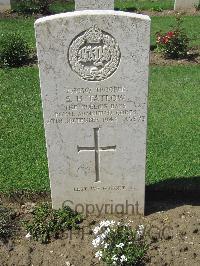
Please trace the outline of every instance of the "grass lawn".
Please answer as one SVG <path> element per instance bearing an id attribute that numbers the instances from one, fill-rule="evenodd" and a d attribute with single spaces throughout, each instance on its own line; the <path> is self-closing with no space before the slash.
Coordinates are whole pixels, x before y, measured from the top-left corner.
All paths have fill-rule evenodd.
<path id="1" fill-rule="evenodd" d="M 199 154 L 200 138 L 200 115 L 199 106 L 200 98 L 199 94 L 200 84 L 199 66 L 177 66 L 175 67 L 152 67 L 150 73 L 149 113 L 148 126 L 148 145 L 147 178 L 147 183 L 154 183 L 168 178 L 179 177 L 188 177 L 200 175 L 200 158 Z"/>
<path id="2" fill-rule="evenodd" d="M 188 67 L 184 66 L 175 67 L 152 67 L 150 73 L 149 113 L 148 126 L 148 149 L 147 172 L 147 183 L 155 183 L 170 178 L 196 176 L 200 174 L 200 168 L 199 147 L 200 143 L 199 130 L 200 126 L 199 113 L 199 86 L 200 82 L 199 67 L 195 66 Z M 38 191 L 49 190 L 49 185 L 46 154 L 39 85 L 38 67 L 28 67 L 23 68 L 6 70 L 0 70 L 0 90 L 2 106 L 1 105 L 0 142 L 1 155 L 0 160 L 0 192 L 8 192 L 14 190 L 21 190 L 26 189 L 34 191 Z"/>
<path id="3" fill-rule="evenodd" d="M 115 0 L 115 9 L 120 10 L 128 10 L 132 11 L 137 10 L 148 10 L 159 11 L 173 9 L 174 4 L 174 0 Z M 58 13 L 70 11 L 74 11 L 75 7 L 75 3 L 71 0 L 66 3 L 63 1 L 58 1 L 50 6 L 50 11 L 53 13 Z M 17 6 L 16 4 L 11 7 L 16 10 L 17 10 Z"/>
<path id="4" fill-rule="evenodd" d="M 38 68 L 24 68 L 5 70 L 0 70 L 0 96 L 2 105 L 1 109 L 0 138 L 1 143 L 0 146 L 1 153 L 0 172 L 0 190 L 6 192 L 10 190 L 21 190 L 25 189 L 38 190 L 44 190 L 49 187 L 47 168 L 47 163 L 45 151 L 45 143 L 43 126 L 42 121 L 42 116 L 38 72 Z"/>
<path id="5" fill-rule="evenodd" d="M 154 1 L 148 0 L 115 0 L 115 9 L 124 10 L 131 10 L 129 11 L 138 10 L 150 10 L 159 11 L 173 9 L 174 4 L 174 0 L 152 0 Z M 73 11 L 74 9 L 74 1 L 70 1 L 69 3 L 56 3 L 51 6 L 51 11 L 54 13 L 64 12 L 69 11 Z"/>
<path id="6" fill-rule="evenodd" d="M 186 16 L 182 18 L 184 18 L 183 27 L 186 31 L 190 40 L 190 45 L 193 46 L 199 46 L 200 48 L 200 16 Z M 151 44 L 155 44 L 156 43 L 156 39 L 155 36 L 156 32 L 161 31 L 165 32 L 169 31 L 170 27 L 175 24 L 175 18 L 174 16 L 170 16 L 160 17 L 152 16 L 154 17 L 151 17 L 152 24 L 151 31 Z"/>
<path id="7" fill-rule="evenodd" d="M 173 9 L 174 5 L 174 1 L 172 0 L 133 0 L 115 0 L 115 8 L 119 8 L 121 10 L 128 10 L 126 9 L 135 10 L 148 10 L 159 11 Z"/>
<path id="8" fill-rule="evenodd" d="M 196 176 L 200 174 L 199 148 L 200 140 L 198 136 L 200 123 L 199 118 L 199 104 L 200 98 L 198 100 L 200 79 L 198 66 L 178 66 L 176 67 L 152 67 L 150 73 L 149 115 L 148 138 L 147 183 L 152 184 L 170 178 L 187 177 Z M 5 70 L 0 69 L 0 92 L 2 104 L 0 130 L 0 147 L 1 151 L 0 164 L 0 191 L 4 192 L 27 189 L 34 191 L 40 191 L 49 190 L 49 185 L 45 143 L 42 116 L 38 71 L 37 67 L 28 67 L 24 68 Z M 35 48 L 35 41 L 33 24 L 34 20 L 32 17 L 25 19 L 21 17 L 16 19 L 0 19 L 0 35 L 13 31 L 17 31 L 21 32 L 32 48 Z M 191 46 L 200 46 L 200 16 L 185 16 L 184 26 L 191 40 Z M 155 44 L 155 33 L 160 30 L 167 31 L 176 19 L 167 15 L 166 17 L 152 17 L 152 23 L 151 44 Z M 63 7 L 57 4 L 57 12 L 61 12 Z M 139 0 L 140 2 L 152 4 L 152 2 Z M 158 1 L 166 4 L 171 1 Z M 70 5 L 69 9 L 73 9 L 73 4 Z"/>
<path id="9" fill-rule="evenodd" d="M 2 35 L 6 35 L 6 33 L 11 32 L 19 32 L 25 37 L 23 38 L 27 40 L 32 48 L 35 48 L 36 46 L 35 42 L 34 27 L 34 19 L 31 17 L 26 19 L 21 17 L 20 18 L 2 19 L 0 19 L 0 38 Z"/>
<path id="10" fill-rule="evenodd" d="M 18 31 L 22 33 L 25 39 L 28 40 L 32 48 L 35 48 L 35 43 L 34 30 L 33 23 L 34 25 L 34 20 L 33 18 L 29 18 L 25 19 L 23 18 L 20 18 L 16 19 L 1 19 L 0 22 L 0 36 L 7 33 L 8 32 L 14 31 Z M 191 46 L 200 46 L 200 16 L 185 16 L 184 19 L 184 25 L 183 25 L 186 30 L 191 41 Z M 151 42 L 152 45 L 155 45 L 156 42 L 155 33 L 161 30 L 165 32 L 169 31 L 171 24 L 172 26 L 175 22 L 175 17 L 173 16 L 168 16 L 164 17 L 152 17 Z"/>

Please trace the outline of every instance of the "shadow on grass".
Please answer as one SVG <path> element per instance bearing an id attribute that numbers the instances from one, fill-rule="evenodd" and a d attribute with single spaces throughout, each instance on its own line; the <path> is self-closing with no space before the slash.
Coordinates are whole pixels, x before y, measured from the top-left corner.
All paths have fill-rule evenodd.
<path id="1" fill-rule="evenodd" d="M 176 208 L 181 206 L 186 205 L 200 206 L 200 176 L 195 177 L 187 177 L 173 178 L 166 180 L 161 181 L 157 183 L 146 186 L 146 193 L 145 212 L 145 216 L 159 211 L 165 211 Z M 10 191 L 8 194 L 0 193 L 0 204 L 9 203 L 13 203 L 24 204 L 29 201 L 37 203 L 46 202 L 51 202 L 51 198 L 50 191 L 37 192 L 31 191 Z"/>
<path id="2" fill-rule="evenodd" d="M 184 205 L 189 205 L 200 206 L 200 176 L 195 177 L 187 177 L 173 178 L 166 180 L 161 181 L 157 183 L 146 186 L 146 215 L 156 212 L 161 211 L 165 211 Z"/>

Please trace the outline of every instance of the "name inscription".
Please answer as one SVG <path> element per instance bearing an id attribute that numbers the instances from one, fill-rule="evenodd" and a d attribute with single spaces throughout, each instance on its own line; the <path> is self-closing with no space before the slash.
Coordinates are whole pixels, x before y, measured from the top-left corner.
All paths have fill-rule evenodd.
<path id="1" fill-rule="evenodd" d="M 73 124 L 96 123 L 113 123 L 138 122 L 144 122 L 146 118 L 145 113 L 146 103 L 142 102 L 137 99 L 130 99 L 128 96 L 128 90 L 124 87 L 118 87 L 112 86 L 114 87 L 80 88 L 69 88 L 65 89 L 65 96 L 63 99 L 62 107 L 51 117 L 47 123 L 56 124 Z"/>

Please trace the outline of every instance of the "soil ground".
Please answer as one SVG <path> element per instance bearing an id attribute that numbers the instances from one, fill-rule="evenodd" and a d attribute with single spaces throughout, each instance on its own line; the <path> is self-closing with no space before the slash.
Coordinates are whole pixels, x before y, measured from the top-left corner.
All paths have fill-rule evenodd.
<path id="1" fill-rule="evenodd" d="M 111 215 L 99 217 L 95 216 L 88 216 L 81 225 L 82 230 L 79 231 L 67 232 L 59 239 L 54 239 L 48 244 L 42 244 L 31 239 L 27 240 L 24 236 L 28 233 L 21 227 L 21 221 L 30 217 L 30 210 L 34 204 L 43 201 L 49 201 L 49 196 L 44 198 L 39 199 L 40 197 L 36 195 L 30 199 L 2 199 L 3 206 L 12 208 L 15 212 L 15 216 L 14 220 L 15 226 L 15 235 L 6 243 L 0 243 L 0 265 L 3 266 L 64 266 L 69 265 L 80 266 L 104 265 L 97 261 L 94 257 L 95 250 L 91 244 L 93 237 L 91 230 L 98 222 L 104 219 L 125 220 L 123 221 L 133 220 L 133 227 L 141 224 L 145 225 L 145 231 L 149 245 L 149 249 L 146 258 L 145 265 L 154 265 L 163 266 L 172 265 L 176 266 L 189 265 L 200 266 L 200 200 L 195 199 L 190 201 L 178 200 L 171 199 L 171 200 L 148 200 L 146 206 L 146 216 L 130 216 L 122 217 L 119 215 L 115 216 Z"/>
<path id="2" fill-rule="evenodd" d="M 173 59 L 165 58 L 162 53 L 160 53 L 155 51 L 151 51 L 150 54 L 150 65 L 165 66 L 190 65 L 199 65 L 200 63 L 200 47 L 192 47 L 188 53 L 187 58 L 179 59 Z"/>

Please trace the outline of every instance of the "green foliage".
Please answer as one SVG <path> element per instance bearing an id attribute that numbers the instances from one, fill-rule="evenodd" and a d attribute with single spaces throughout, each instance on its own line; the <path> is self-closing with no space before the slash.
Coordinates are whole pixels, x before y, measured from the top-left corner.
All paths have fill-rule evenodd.
<path id="1" fill-rule="evenodd" d="M 32 17 L 25 18 L 21 17 L 16 18 L 4 18 L 0 19 L 0 29 L 1 34 L 6 34 L 9 32 L 20 32 L 29 43 L 31 46 L 31 48 L 35 48 L 35 44 L 36 44 L 35 40 L 34 31 L 34 18 Z M 200 16 L 184 16 L 183 26 L 188 34 L 190 41 L 190 46 L 200 46 Z M 156 46 L 156 40 L 155 36 L 157 31 L 167 32 L 171 25 L 175 24 L 175 16 L 151 16 L 151 44 Z M 59 8 L 58 4 L 56 9 L 56 3 L 51 5 L 51 12 L 64 12 L 68 10 L 64 8 L 64 3 L 63 6 L 63 10 Z"/>
<path id="2" fill-rule="evenodd" d="M 12 218 L 13 214 L 10 210 L 6 208 L 1 205 L 0 206 L 0 240 L 4 242 L 11 236 L 13 231 L 13 227 Z"/>
<path id="3" fill-rule="evenodd" d="M 159 51 L 163 52 L 166 57 L 172 58 L 176 59 L 186 57 L 189 49 L 189 39 L 182 26 L 183 21 L 181 17 L 177 17 L 176 20 L 176 24 L 174 28 L 170 31 L 164 34 L 160 32 L 157 33 L 157 43 L 158 51 Z"/>
<path id="4" fill-rule="evenodd" d="M 147 246 L 145 243 L 144 232 L 144 228 L 141 224 L 136 231 L 128 224 L 124 224 L 119 222 L 117 223 L 114 221 L 102 221 L 99 226 L 97 226 L 94 230 L 96 237 L 92 242 L 93 246 L 99 250 L 95 253 L 95 257 L 96 257 L 106 263 L 106 265 L 131 266 L 137 265 L 143 261 L 147 250 Z"/>
<path id="5" fill-rule="evenodd" d="M 147 174 L 146 179 L 149 184 L 160 182 L 175 177 L 178 183 L 179 177 L 186 177 L 199 176 L 200 170 L 199 145 L 200 140 L 197 133 L 200 127 L 199 112 L 199 101 L 198 97 L 200 80 L 199 69 L 199 65 L 179 66 L 150 66 L 150 73 L 149 103 L 148 120 Z M 50 191 L 47 161 L 41 103 L 38 68 L 34 67 L 28 67 L 5 69 L 0 69 L 0 80 L 1 116 L 0 131 L 1 137 L 0 148 L 1 152 L 0 161 L 0 191 L 4 193 L 20 190 L 26 190 L 34 192 Z"/>
<path id="6" fill-rule="evenodd" d="M 152 11 L 162 12 L 163 10 L 164 9 L 159 6 L 155 6 L 151 8 L 151 12 Z"/>
<path id="7" fill-rule="evenodd" d="M 70 12 L 75 10 L 75 5 L 74 1 L 70 0 L 66 1 L 55 1 L 50 5 L 50 9 L 49 7 L 51 13 L 54 14 L 66 12 Z"/>
<path id="8" fill-rule="evenodd" d="M 187 34 L 190 41 L 189 45 L 190 47 L 195 46 L 196 48 L 196 46 L 200 47 L 200 26 L 199 28 L 200 22 L 200 16 L 184 16 L 182 26 Z M 172 27 L 172 25 L 176 25 L 176 16 L 151 16 L 151 43 L 152 45 L 156 45 L 156 33 L 160 31 L 163 32 L 168 32 Z"/>
<path id="9" fill-rule="evenodd" d="M 1 35 L 0 42 L 0 65 L 4 67 L 18 67 L 27 64 L 30 58 L 30 49 L 28 44 L 26 40 L 25 41 L 21 34 L 17 33 L 9 33 Z"/>
<path id="10" fill-rule="evenodd" d="M 173 0 L 134 0 L 116 0 L 115 3 L 115 9 L 118 10 L 128 11 L 132 12 L 144 10 L 163 11 L 161 10 L 173 9 Z"/>
<path id="11" fill-rule="evenodd" d="M 193 185 L 200 184 L 200 178 L 193 179 L 192 177 L 198 177 L 200 173 L 200 159 L 198 150 L 200 145 L 200 140 L 198 132 L 200 127 L 199 110 L 199 96 L 198 98 L 200 80 L 199 69 L 198 65 L 191 65 L 182 66 L 178 65 L 176 66 L 154 66 L 150 68 L 150 86 L 148 104 L 149 111 L 148 114 L 148 129 L 147 164 L 147 169 L 146 182 L 149 184 L 164 184 L 171 180 L 175 181 L 181 185 L 183 182 L 183 177 L 188 185 L 192 183 Z M 188 186 L 186 185 L 185 188 L 187 191 Z"/>
<path id="12" fill-rule="evenodd" d="M 197 11 L 199 11 L 200 9 L 200 1 L 199 4 L 195 5 L 196 12 Z"/>
<path id="13" fill-rule="evenodd" d="M 197 96 L 199 91 L 200 78 L 198 65 L 179 66 L 170 67 L 166 66 L 151 66 L 150 71 L 149 107 L 148 118 L 148 140 L 147 183 L 152 184 L 175 177 L 178 182 L 179 177 L 184 177 L 199 176 L 200 171 L 199 150 L 199 139 L 197 133 L 200 127 L 199 116 L 199 104 Z M 35 66 L 19 68 L 0 69 L 0 79 L 1 116 L 0 131 L 1 137 L 0 148 L 1 152 L 0 161 L 0 191 L 4 193 L 20 190 L 24 190 L 40 192 L 50 190 L 46 152 L 40 92 L 38 68 Z M 9 32 L 20 32 L 28 41 L 31 47 L 35 47 L 34 29 L 33 25 L 34 21 L 33 17 L 26 18 L 20 17 L 18 18 L 2 18 L 0 21 L 1 34 L 5 35 Z M 183 24 L 189 35 L 192 46 L 200 46 L 200 16 L 185 16 Z M 165 33 L 175 21 L 175 16 L 152 16 L 152 30 L 151 43 L 155 45 L 155 33 L 161 29 Z"/>
<path id="14" fill-rule="evenodd" d="M 66 206 L 61 209 L 56 210 L 52 209 L 48 203 L 43 203 L 42 205 L 35 208 L 33 212 L 33 220 L 28 222 L 26 220 L 24 223 L 26 229 L 35 240 L 40 241 L 43 243 L 46 243 L 50 241 L 51 237 L 53 237 L 57 238 L 62 233 L 66 230 L 76 229 L 80 229 L 78 224 L 82 221 L 82 216 L 79 214 L 75 212 L 67 206 Z"/>
<path id="15" fill-rule="evenodd" d="M 15 4 L 14 8 L 14 12 L 15 11 L 19 13 L 25 14 L 29 14 L 40 13 L 46 15 L 46 14 L 50 14 L 50 6 L 52 2 L 52 0 L 20 0 L 19 2 Z"/>
<path id="16" fill-rule="evenodd" d="M 35 3 L 38 8 L 39 13 L 44 14 L 50 14 L 50 9 L 49 11 L 50 5 L 52 2 L 52 0 L 34 0 Z"/>

